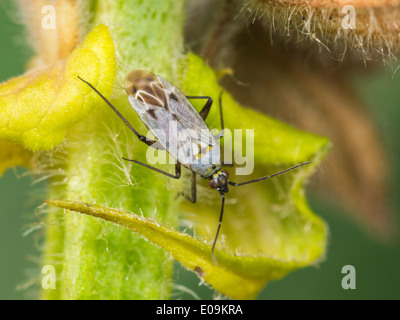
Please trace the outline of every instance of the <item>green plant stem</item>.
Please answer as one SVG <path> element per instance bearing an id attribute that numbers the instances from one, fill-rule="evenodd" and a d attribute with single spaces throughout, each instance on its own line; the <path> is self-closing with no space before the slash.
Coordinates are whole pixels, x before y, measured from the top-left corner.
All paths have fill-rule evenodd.
<path id="1" fill-rule="evenodd" d="M 43 290 L 43 299 L 165 299 L 169 298 L 172 272 L 172 261 L 164 251 L 149 243 L 130 231 L 96 219 L 69 212 L 53 211 L 49 213 L 45 247 L 44 264 L 53 264 L 57 270 L 57 290 Z M 133 156 L 144 160 L 145 150 L 106 105 L 99 105 L 95 112 L 71 131 L 64 152 L 59 152 L 66 175 L 65 184 L 51 186 L 49 196 L 117 207 L 150 217 L 172 226 L 177 225 L 176 210 L 177 203 L 167 191 L 166 179 L 147 170 L 121 161 L 121 156 Z M 184 0 L 145 1 L 141 0 L 125 1 L 93 1 L 89 7 L 93 12 L 93 26 L 103 22 L 111 26 L 120 65 L 117 82 L 122 80 L 127 72 L 139 68 L 148 69 L 172 80 L 177 78 L 178 63 L 182 56 L 183 38 Z M 144 133 L 144 128 L 133 114 L 121 90 L 116 89 L 112 101 L 122 112 L 127 114 L 133 125 Z M 130 169 L 132 178 L 126 176 Z"/>

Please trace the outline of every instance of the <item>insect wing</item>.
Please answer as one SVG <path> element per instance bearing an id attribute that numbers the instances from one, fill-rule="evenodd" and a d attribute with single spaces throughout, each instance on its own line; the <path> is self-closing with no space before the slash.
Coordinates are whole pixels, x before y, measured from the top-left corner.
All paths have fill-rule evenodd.
<path id="1" fill-rule="evenodd" d="M 165 149 L 170 152 L 172 156 L 176 157 L 174 152 L 170 149 L 170 145 L 174 145 L 176 141 L 176 135 L 170 134 L 169 131 L 169 127 L 170 121 L 173 121 L 172 115 L 164 109 L 157 106 L 151 105 L 143 102 L 133 97 L 128 96 L 128 100 L 133 108 L 137 113 L 142 121 L 149 130 L 157 140 L 158 146 L 154 145 L 152 146 L 161 149 Z"/>
<path id="2" fill-rule="evenodd" d="M 161 149 L 165 149 L 176 159 L 186 167 L 204 176 L 211 166 L 210 162 L 220 164 L 220 151 L 219 144 L 212 135 L 204 121 L 187 99 L 180 91 L 166 80 L 158 76 L 162 88 L 158 89 L 164 91 L 165 99 L 165 103 L 161 104 L 160 99 L 152 95 L 148 92 L 138 92 L 135 97 L 129 96 L 128 97 L 130 103 L 146 126 L 157 139 Z M 157 99 L 157 105 L 144 102 L 145 101 L 156 101 L 152 99 Z M 197 166 L 200 161 L 202 166 Z M 208 151 L 214 150 L 213 154 Z M 202 156 L 208 154 L 207 158 Z"/>
<path id="3" fill-rule="evenodd" d="M 220 166 L 221 162 L 220 152 L 220 148 L 219 144 L 211 133 L 205 122 L 195 108 L 190 103 L 180 90 L 175 87 L 166 80 L 159 76 L 158 78 L 168 94 L 169 99 L 168 101 L 170 111 L 176 115 L 177 120 L 186 131 L 191 138 L 190 141 L 186 142 L 186 150 L 192 151 L 191 156 L 187 155 L 185 156 L 190 157 L 191 169 L 193 169 L 203 176 L 207 176 L 210 175 L 203 170 L 206 169 L 206 171 L 214 165 Z M 181 148 L 182 152 L 185 148 Z"/>
<path id="4" fill-rule="evenodd" d="M 168 101 L 168 107 L 172 113 L 176 114 L 182 124 L 185 128 L 194 130 L 195 131 L 199 131 L 204 130 L 204 132 L 209 132 L 209 129 L 206 124 L 197 111 L 190 103 L 180 90 L 178 89 L 169 82 L 162 77 L 158 76 L 158 78 L 169 98 Z"/>

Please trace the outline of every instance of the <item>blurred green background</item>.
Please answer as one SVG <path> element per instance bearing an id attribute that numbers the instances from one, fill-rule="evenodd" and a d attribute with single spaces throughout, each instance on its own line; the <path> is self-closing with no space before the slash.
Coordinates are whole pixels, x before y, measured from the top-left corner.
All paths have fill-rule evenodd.
<path id="1" fill-rule="evenodd" d="M 317 267 L 309 267 L 292 273 L 282 280 L 270 283 L 260 295 L 258 299 L 400 299 L 400 245 L 399 236 L 391 245 L 385 245 L 376 241 L 338 209 L 310 196 L 310 203 L 315 212 L 322 216 L 330 226 L 330 242 L 326 260 Z M 40 273 L 40 243 L 34 233 L 24 234 L 38 220 L 35 216 L 35 210 L 44 196 L 44 184 L 32 186 L 33 180 L 30 176 L 23 176 L 24 169 L 18 167 L 17 171 L 9 169 L 0 180 L 0 299 L 29 299 L 36 298 L 35 294 Z M 400 72 L 394 75 L 391 70 L 382 71 L 355 79 L 355 86 L 373 113 L 383 134 L 385 144 L 390 153 L 392 207 L 399 221 L 400 196 L 400 170 L 397 165 L 400 159 Z M 23 73 L 31 52 L 25 41 L 23 26 L 19 25 L 12 11 L 0 2 L 0 82 Z M 197 276 L 186 271 L 176 263 L 174 299 L 190 299 L 194 297 L 190 290 L 203 299 L 213 298 L 213 292 L 204 285 L 200 285 Z M 343 265 L 353 265 L 356 270 L 356 290 L 345 290 L 340 286 L 343 276 L 341 272 Z"/>

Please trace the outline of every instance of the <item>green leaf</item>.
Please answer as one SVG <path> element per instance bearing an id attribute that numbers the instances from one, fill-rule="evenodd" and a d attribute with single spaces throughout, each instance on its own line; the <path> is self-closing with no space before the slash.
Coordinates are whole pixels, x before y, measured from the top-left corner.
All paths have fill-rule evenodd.
<path id="1" fill-rule="evenodd" d="M 78 79 L 78 75 L 94 84 L 106 96 L 111 95 L 116 75 L 116 67 L 114 46 L 108 29 L 105 25 L 100 25 L 91 32 L 80 46 L 76 47 L 67 59 L 47 68 L 34 69 L 21 76 L 10 80 L 0 85 L 0 138 L 23 144 L 27 148 L 33 150 L 44 150 L 51 149 L 62 141 L 68 129 L 83 119 L 100 102 L 100 98 L 89 88 Z"/>

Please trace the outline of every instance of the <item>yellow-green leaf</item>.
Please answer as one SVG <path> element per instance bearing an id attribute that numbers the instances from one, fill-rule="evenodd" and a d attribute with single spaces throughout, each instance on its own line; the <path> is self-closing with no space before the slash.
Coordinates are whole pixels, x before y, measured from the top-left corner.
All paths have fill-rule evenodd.
<path id="1" fill-rule="evenodd" d="M 86 38 L 82 44 L 75 48 L 67 59 L 47 68 L 32 70 L 21 76 L 10 80 L 0 85 L 0 138 L 23 144 L 27 148 L 33 150 L 51 149 L 62 141 L 68 129 L 81 120 L 99 103 L 100 99 L 89 87 L 78 79 L 77 75 L 94 84 L 106 97 L 110 95 L 114 84 L 116 73 L 115 50 L 108 28 L 103 25 L 98 25 Z"/>
<path id="2" fill-rule="evenodd" d="M 278 278 L 283 276 L 287 271 L 304 265 L 304 263 L 292 261 L 284 268 L 281 267 L 287 261 L 278 261 L 267 257 L 237 256 L 222 251 L 218 252 L 218 264 L 214 264 L 213 260 L 210 253 L 210 245 L 207 243 L 194 238 L 186 234 L 175 231 L 159 224 L 154 220 L 138 216 L 124 211 L 76 201 L 58 200 L 49 200 L 45 203 L 100 218 L 122 225 L 140 234 L 152 242 L 170 252 L 175 259 L 182 262 L 185 266 L 194 271 L 201 277 L 223 293 L 227 294 L 236 299 L 248 299 L 254 297 L 270 278 Z"/>
<path id="3" fill-rule="evenodd" d="M 270 280 L 276 279 L 299 267 L 315 264 L 324 257 L 327 239 L 327 228 L 324 222 L 312 212 L 307 203 L 304 193 L 304 184 L 323 158 L 331 145 L 327 138 L 301 131 L 256 111 L 241 106 L 225 91 L 222 96 L 222 104 L 225 127 L 231 130 L 238 129 L 254 129 L 254 147 L 248 150 L 254 154 L 254 172 L 248 176 L 234 176 L 235 168 L 226 168 L 230 173 L 230 179 L 236 182 L 244 181 L 275 173 L 296 164 L 312 160 L 311 165 L 296 170 L 268 181 L 264 181 L 235 188 L 231 187 L 228 193 L 220 239 L 216 247 L 232 254 L 247 256 L 264 261 L 265 265 L 258 280 L 258 291 Z M 195 206 L 184 202 L 185 220 L 193 221 L 197 235 L 212 240 L 215 234 L 218 223 L 219 209 L 221 201 L 219 195 L 209 193 L 199 197 Z M 194 55 L 189 55 L 186 64 L 183 88 L 186 95 L 209 95 L 215 98 L 219 96 L 222 89 L 218 84 L 215 72 L 205 64 L 203 60 Z M 214 98 L 214 104 L 206 121 L 210 127 L 220 128 L 219 100 Z M 228 281 L 226 287 L 221 291 L 231 296 L 236 292 L 227 290 Z M 234 151 L 235 155 L 242 153 L 240 142 Z M 225 135 L 222 142 L 226 145 L 232 145 Z M 243 138 L 242 149 L 246 151 L 246 142 Z M 199 111 L 202 104 L 194 104 Z M 258 292 L 254 291 L 253 296 Z"/>
<path id="4" fill-rule="evenodd" d="M 20 166 L 29 167 L 32 154 L 32 152 L 24 148 L 20 145 L 11 143 L 11 142 L 4 140 L 0 140 L 0 178 L 9 167 Z"/>
<path id="5" fill-rule="evenodd" d="M 250 176 L 235 176 L 235 168 L 228 168 L 231 172 L 231 180 L 239 182 L 270 174 L 305 161 L 312 161 L 312 164 L 273 179 L 231 189 L 227 195 L 224 220 L 215 253 L 218 264 L 214 263 L 211 253 L 211 247 L 217 226 L 221 200 L 217 191 L 206 189 L 208 181 L 198 181 L 204 188 L 198 187 L 198 200 L 196 204 L 183 201 L 186 221 L 193 225 L 194 236 L 174 230 L 155 221 L 124 211 L 79 202 L 63 200 L 50 200 L 49 204 L 101 218 L 124 226 L 136 232 L 167 251 L 185 266 L 196 273 L 220 292 L 236 299 L 253 299 L 270 280 L 278 279 L 299 268 L 318 263 L 324 257 L 326 245 L 327 228 L 323 221 L 310 210 L 304 195 L 304 182 L 316 168 L 331 145 L 328 139 L 298 130 L 260 113 L 238 105 L 226 91 L 222 97 L 225 125 L 229 129 L 254 129 L 254 146 L 255 172 Z M 185 63 L 182 91 L 188 95 L 207 95 L 218 97 L 222 88 L 218 85 L 215 73 L 198 57 L 189 55 Z M 214 99 L 215 103 L 206 121 L 212 127 L 219 127 L 219 112 L 218 99 Z M 149 172 L 148 179 L 152 179 L 155 173 Z M 201 109 L 201 103 L 195 103 L 196 108 Z M 229 143 L 228 137 L 224 136 L 225 144 Z M 242 144 L 246 148 L 246 140 Z"/>

